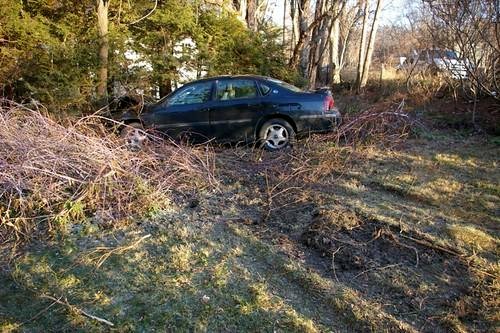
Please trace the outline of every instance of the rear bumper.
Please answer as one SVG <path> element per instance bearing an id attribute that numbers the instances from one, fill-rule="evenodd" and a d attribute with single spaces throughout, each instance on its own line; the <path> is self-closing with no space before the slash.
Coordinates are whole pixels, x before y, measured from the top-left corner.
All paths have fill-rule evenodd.
<path id="1" fill-rule="evenodd" d="M 341 117 L 340 113 L 337 108 L 334 108 L 327 113 L 312 115 L 303 115 L 299 116 L 300 124 L 299 129 L 298 127 L 299 132 L 326 132 L 331 130 L 335 128 L 339 125 L 341 121 Z"/>

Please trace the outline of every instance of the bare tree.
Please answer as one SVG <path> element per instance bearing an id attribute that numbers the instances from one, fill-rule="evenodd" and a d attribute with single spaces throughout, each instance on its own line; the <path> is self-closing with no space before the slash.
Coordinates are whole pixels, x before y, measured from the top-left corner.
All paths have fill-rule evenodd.
<path id="1" fill-rule="evenodd" d="M 346 55 L 349 48 L 352 48 L 351 37 L 353 36 L 356 26 L 357 22 L 361 19 L 362 15 L 362 11 L 359 3 L 356 3 L 348 8 L 347 6 L 345 10 L 340 11 L 340 37 L 339 35 L 340 51 L 339 62 L 340 66 L 339 71 L 343 69 L 346 64 Z M 352 57 L 353 59 L 356 57 Z"/>
<path id="2" fill-rule="evenodd" d="M 247 4 L 246 0 L 232 0 L 232 9 L 237 13 L 240 20 L 246 22 Z"/>
<path id="3" fill-rule="evenodd" d="M 249 29 L 253 31 L 257 31 L 257 0 L 247 0 L 246 15 L 246 21 Z"/>
<path id="4" fill-rule="evenodd" d="M 361 0 L 360 8 L 361 6 L 363 13 L 362 28 L 360 42 L 359 51 L 357 71 L 356 84 L 358 91 L 361 87 L 361 82 L 363 75 L 363 66 L 365 57 L 366 39 L 366 34 L 368 23 L 368 19 L 369 13 L 368 9 L 369 4 L 369 0 Z"/>
<path id="5" fill-rule="evenodd" d="M 97 24 L 99 39 L 99 69 L 98 82 L 97 93 L 98 97 L 107 97 L 108 64 L 109 43 L 108 32 L 108 11 L 110 0 L 97 0 L 96 7 L 97 5 Z"/>
<path id="6" fill-rule="evenodd" d="M 363 88 L 367 83 L 369 71 L 371 63 L 375 40 L 379 22 L 379 15 L 381 8 L 382 0 L 377 0 L 372 25 L 370 31 L 368 46 L 364 59 L 362 73 L 361 82 L 359 88 Z"/>
<path id="7" fill-rule="evenodd" d="M 341 78 L 340 76 L 341 64 L 339 44 L 340 42 L 340 21 L 342 16 L 339 10 L 339 5 L 337 4 L 333 7 L 334 14 L 336 17 L 332 23 L 330 41 L 330 67 L 332 71 L 331 79 L 332 83 L 337 84 L 335 83 L 340 83 Z"/>
<path id="8" fill-rule="evenodd" d="M 315 10 L 313 19 L 310 24 L 306 25 L 303 19 L 299 27 L 300 32 L 297 43 L 295 45 L 290 62 L 291 67 L 297 68 L 299 61 L 307 66 L 302 66 L 304 75 L 309 79 L 309 87 L 313 88 L 319 83 L 326 84 L 328 80 L 323 74 L 318 82 L 318 76 L 324 72 L 324 68 L 329 64 L 330 46 L 329 48 L 333 24 L 339 17 L 347 1 L 343 0 L 317 0 L 315 4 Z M 310 1 L 301 0 L 302 3 Z M 299 10 L 299 18 L 301 18 Z"/>
<path id="9" fill-rule="evenodd" d="M 458 0 L 453 2 L 447 1 L 423 0 L 424 5 L 423 9 L 428 11 L 432 18 L 429 24 L 429 29 L 434 41 L 439 43 L 440 48 L 458 51 L 468 74 L 466 78 L 460 76 L 459 84 L 466 97 L 472 99 L 473 103 L 472 110 L 472 123 L 476 128 L 476 112 L 478 99 L 482 96 L 489 96 L 500 102 L 500 0 Z M 451 79 L 447 82 L 453 89 L 456 85 L 456 80 Z"/>
<path id="10" fill-rule="evenodd" d="M 363 0 L 362 6 L 363 10 L 363 20 L 358 61 L 356 83 L 356 88 L 358 92 L 366 85 L 368 78 L 369 70 L 371 63 L 372 57 L 379 21 L 379 16 L 381 9 L 382 0 L 376 0 L 373 18 L 369 27 L 369 11 L 370 7 L 369 0 Z"/>
<path id="11" fill-rule="evenodd" d="M 289 62 L 290 67 L 295 68 L 298 66 L 301 56 L 303 52 L 304 46 L 308 38 L 311 31 L 316 25 L 320 23 L 319 21 L 315 21 L 309 25 L 310 9 L 310 0 L 296 0 L 295 5 L 297 6 L 297 10 L 298 30 L 297 41 L 294 46 L 291 58 Z"/>
<path id="12" fill-rule="evenodd" d="M 297 39 L 300 33 L 299 30 L 299 25 L 298 21 L 299 21 L 297 13 L 298 13 L 298 9 L 297 2 L 299 0 L 290 0 L 290 4 L 289 8 L 291 20 L 291 46 L 290 48 L 293 53 L 294 46 L 296 45 Z"/>
<path id="13" fill-rule="evenodd" d="M 267 0 L 232 0 L 229 6 L 222 0 L 221 0 L 219 6 L 229 8 L 229 10 L 235 12 L 240 20 L 245 23 L 249 29 L 253 31 L 257 31 L 260 24 L 265 13 L 265 10 L 267 6 Z"/>
<path id="14" fill-rule="evenodd" d="M 486 94 L 500 101 L 500 0 L 468 0 L 444 1 L 424 0 L 425 7 L 423 9 L 428 11 L 432 17 L 429 29 L 435 42 L 439 42 L 440 47 L 458 51 L 466 66 L 471 90 L 475 98 L 478 94 Z"/>
<path id="15" fill-rule="evenodd" d="M 312 33 L 311 41 L 309 49 L 308 65 L 307 70 L 307 76 L 309 79 L 309 88 L 315 88 L 318 72 L 318 66 L 321 60 L 325 42 L 325 35 L 327 27 L 327 22 L 321 18 L 325 12 L 325 0 L 319 0 L 316 2 L 315 15 L 314 20 L 320 23 L 314 26 Z"/>

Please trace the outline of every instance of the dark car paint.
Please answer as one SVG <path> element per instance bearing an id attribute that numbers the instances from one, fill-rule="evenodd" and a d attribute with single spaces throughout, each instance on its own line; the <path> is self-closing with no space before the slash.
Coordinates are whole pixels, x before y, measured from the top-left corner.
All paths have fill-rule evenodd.
<path id="1" fill-rule="evenodd" d="M 284 88 L 265 77 L 243 75 L 245 76 L 227 76 L 211 78 L 196 81 L 186 84 L 181 89 L 200 82 L 212 81 L 212 89 L 210 101 L 202 103 L 183 105 L 168 105 L 168 101 L 178 90 L 174 92 L 158 103 L 146 106 L 144 112 L 138 116 L 132 113 L 125 113 L 122 117 L 123 123 L 128 123 L 140 121 L 146 128 L 153 128 L 159 130 L 172 137 L 177 137 L 185 133 L 195 134 L 195 138 L 201 138 L 205 139 L 216 138 L 223 141 L 234 141 L 238 140 L 249 141 L 256 139 L 261 125 L 269 119 L 280 118 L 287 120 L 298 134 L 327 131 L 335 126 L 340 121 L 340 115 L 336 108 L 328 112 L 324 111 L 325 92 L 294 92 Z M 253 80 L 258 87 L 256 97 L 227 100 L 216 100 L 216 85 L 218 81 L 233 80 L 239 79 Z M 262 84 L 272 88 L 267 94 L 263 94 Z"/>
<path id="2" fill-rule="evenodd" d="M 260 91 L 260 87 L 256 81 L 251 78 L 245 78 L 246 80 L 253 81 L 258 96 L 251 98 L 244 98 L 228 100 L 219 100 L 215 99 L 210 110 L 210 123 L 212 132 L 218 137 L 228 141 L 249 139 L 253 137 L 253 129 L 257 121 L 263 116 L 262 97 Z M 215 90 L 218 83 L 233 80 L 224 78 L 215 80 Z"/>

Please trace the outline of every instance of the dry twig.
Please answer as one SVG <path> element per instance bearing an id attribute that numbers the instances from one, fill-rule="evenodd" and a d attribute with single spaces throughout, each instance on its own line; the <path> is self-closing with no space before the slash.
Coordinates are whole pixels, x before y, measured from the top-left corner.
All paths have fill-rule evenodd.
<path id="1" fill-rule="evenodd" d="M 97 114 L 76 120 L 65 119 L 63 124 L 42 113 L 43 107 L 35 104 L 36 110 L 10 101 L 0 100 L 0 243 L 29 239 L 37 232 L 43 234 L 62 226 L 98 216 L 106 216 L 112 223 L 142 214 L 147 207 L 161 207 L 169 203 L 172 191 L 190 190 L 201 185 L 215 188 L 217 184 L 214 174 L 213 152 L 209 149 L 185 146 L 153 139 L 144 151 L 135 153 L 127 150 L 119 138 L 103 126 L 103 118 Z"/>
<path id="2" fill-rule="evenodd" d="M 43 294 L 40 297 L 49 299 L 53 301 L 58 304 L 63 305 L 69 308 L 70 310 L 80 314 L 84 316 L 97 321 L 101 323 L 105 324 L 109 326 L 113 326 L 115 325 L 111 322 L 105 319 L 98 317 L 87 312 L 69 303 L 66 298 L 62 302 L 61 299 L 62 297 L 58 298 L 52 297 L 53 296 Z"/>
<path id="3" fill-rule="evenodd" d="M 95 250 L 91 252 L 94 253 L 105 252 L 105 253 L 98 257 L 96 261 L 96 268 L 100 268 L 105 261 L 112 255 L 115 254 L 121 254 L 128 250 L 129 250 L 135 247 L 144 240 L 150 237 L 151 237 L 151 233 L 140 238 L 131 244 L 126 246 L 122 246 L 114 248 L 104 247 L 99 247 L 95 249 Z"/>

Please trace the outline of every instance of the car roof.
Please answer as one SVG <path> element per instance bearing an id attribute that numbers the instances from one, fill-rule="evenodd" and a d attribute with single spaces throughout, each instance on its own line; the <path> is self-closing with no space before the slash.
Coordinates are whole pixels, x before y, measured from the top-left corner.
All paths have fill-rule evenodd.
<path id="1" fill-rule="evenodd" d="M 239 74 L 237 75 L 221 75 L 204 78 L 188 82 L 182 85 L 182 87 L 188 86 L 193 84 L 224 79 L 234 79 L 243 78 L 248 79 L 263 80 L 267 81 L 273 79 L 270 77 L 263 76 L 251 74 Z M 169 94 L 164 96 L 158 100 L 158 102 L 164 100 L 164 99 L 169 97 L 169 96 L 180 88 L 176 89 L 175 89 Z"/>
<path id="2" fill-rule="evenodd" d="M 222 75 L 209 77 L 189 82 L 189 83 L 200 82 L 210 81 L 214 80 L 231 79 L 242 79 L 242 78 L 246 79 L 267 80 L 272 79 L 269 77 L 264 76 L 249 74 L 239 74 L 237 75 Z"/>

